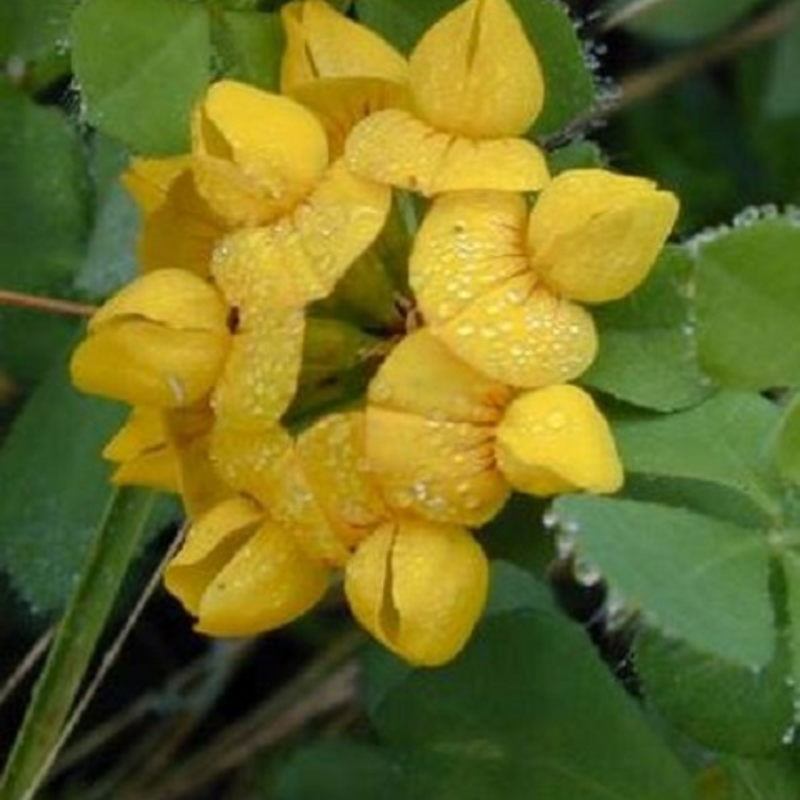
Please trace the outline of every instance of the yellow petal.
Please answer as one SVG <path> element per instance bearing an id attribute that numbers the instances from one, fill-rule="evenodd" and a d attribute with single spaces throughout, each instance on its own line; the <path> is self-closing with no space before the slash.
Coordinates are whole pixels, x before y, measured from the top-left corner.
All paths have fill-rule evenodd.
<path id="1" fill-rule="evenodd" d="M 246 84 L 227 80 L 212 84 L 195 114 L 193 130 L 193 149 L 195 154 L 234 162 L 241 170 L 244 177 L 257 185 L 267 198 L 282 208 L 288 208 L 302 197 L 319 178 L 327 166 L 329 157 L 325 132 L 313 114 L 291 99 L 266 92 Z"/>
<path id="2" fill-rule="evenodd" d="M 343 154 L 347 137 L 357 123 L 378 111 L 390 108 L 405 108 L 408 104 L 408 91 L 405 85 L 375 77 L 341 77 L 337 78 L 322 78 L 295 88 L 291 94 L 300 103 L 313 111 L 326 130 L 332 162 Z"/>
<path id="3" fill-rule="evenodd" d="M 209 407 L 205 405 L 199 407 L 165 412 L 164 416 L 166 436 L 173 453 L 178 477 L 178 488 L 187 516 L 191 519 L 197 519 L 213 507 L 227 499 L 234 493 L 232 488 L 224 482 L 212 463 L 210 456 L 210 438 L 214 417 Z"/>
<path id="4" fill-rule="evenodd" d="M 330 168 L 311 194 L 288 216 L 269 226 L 236 232 L 225 239 L 215 253 L 213 272 L 225 296 L 232 305 L 269 309 L 300 306 L 328 295 L 353 262 L 373 243 L 383 226 L 390 207 L 391 195 L 388 188 L 353 176 L 340 161 Z"/>
<path id="5" fill-rule="evenodd" d="M 277 309 L 271 313 L 250 313 L 242 315 L 239 329 L 232 338 L 232 345 L 213 394 L 213 404 L 216 414 L 233 426 L 263 428 L 277 422 L 285 411 L 294 396 L 301 365 L 304 327 L 304 311 L 295 309 Z"/>
<path id="6" fill-rule="evenodd" d="M 448 321 L 485 293 L 506 283 L 510 278 L 528 273 L 529 268 L 524 246 L 524 233 L 527 220 L 527 209 L 524 199 L 518 194 L 500 192 L 467 192 L 441 196 L 433 203 L 416 237 L 409 265 L 409 280 L 427 324 L 436 325 Z"/>
<path id="7" fill-rule="evenodd" d="M 317 502 L 344 544 L 349 547 L 355 545 L 389 515 L 375 484 L 371 466 L 366 460 L 364 420 L 363 411 L 328 415 L 316 422 L 297 438 L 297 457 L 309 487 L 313 492 Z"/>
<path id="8" fill-rule="evenodd" d="M 509 493 L 508 484 L 495 465 L 493 427 L 465 422 L 436 421 L 406 413 L 368 406 L 367 413 L 367 455 L 370 466 L 388 504 L 398 511 L 439 522 L 445 522 L 477 527 L 492 519 L 504 505 Z"/>
<path id="9" fill-rule="evenodd" d="M 322 0 L 304 0 L 304 2 L 291 2 L 281 7 L 281 17 L 286 35 L 286 45 L 281 66 L 281 92 L 292 93 L 301 85 L 321 78 L 370 77 L 401 83 L 406 82 L 408 69 L 406 61 L 398 52 L 371 30 L 348 19 Z"/>
<path id="10" fill-rule="evenodd" d="M 557 293 L 584 302 L 603 302 L 621 297 L 629 293 L 644 280 L 677 217 L 678 201 L 672 193 L 657 190 L 652 182 L 641 178 L 618 175 L 601 170 L 572 170 L 559 174 L 541 193 L 532 212 L 528 232 L 528 246 L 533 267 Z"/>
<path id="11" fill-rule="evenodd" d="M 613 493 L 621 487 L 623 479 L 622 468 L 608 424 L 587 393 L 575 386 L 561 385 L 523 394 L 511 404 L 497 429 L 497 458 L 500 469 L 515 489 L 532 494 L 544 496 L 568 491 L 583 490 L 595 493 Z"/>
<path id="12" fill-rule="evenodd" d="M 134 408 L 128 416 L 124 424 L 110 441 L 106 445 L 102 453 L 103 458 L 113 461 L 121 462 L 134 457 L 145 451 L 163 446 L 166 442 L 166 434 L 162 411 L 152 408 Z"/>
<path id="13" fill-rule="evenodd" d="M 191 273 L 176 269 L 164 269 L 145 274 L 123 288 L 104 304 L 90 320 L 89 331 L 97 330 L 105 324 L 121 318 L 136 318 L 162 324 L 172 330 L 189 329 L 199 331 L 226 331 L 229 309 L 218 291 L 206 281 Z"/>
<path id="14" fill-rule="evenodd" d="M 515 191 L 519 192 L 539 190 L 548 180 L 548 171 L 541 151 L 532 143 L 519 139 L 504 138 L 484 141 L 472 140 L 438 130 L 401 109 L 389 109 L 372 114 L 355 126 L 347 140 L 345 154 L 347 164 L 355 173 L 367 178 L 428 196 L 455 191 L 480 190 Z"/>
<path id="15" fill-rule="evenodd" d="M 155 159 L 133 158 L 127 170 L 121 175 L 121 182 L 134 198 L 141 209 L 146 214 L 151 213 L 164 202 L 170 189 L 178 177 L 187 171 L 191 163 L 191 156 L 186 155 L 162 159 Z"/>
<path id="16" fill-rule="evenodd" d="M 236 497 L 219 504 L 210 510 L 192 525 L 182 547 L 166 568 L 164 575 L 165 586 L 169 592 L 178 598 L 190 613 L 197 614 L 202 596 L 210 582 L 231 558 L 236 550 L 251 533 L 263 516 L 263 511 L 254 503 L 243 497 Z"/>
<path id="17" fill-rule="evenodd" d="M 137 319 L 123 318 L 103 325 L 98 332 L 88 336 L 73 353 L 71 364 L 72 381 L 82 391 L 137 405 L 165 408 L 177 408 L 191 405 L 206 396 L 216 382 L 228 351 L 228 337 L 205 330 L 173 330 L 157 323 Z"/>
<path id="18" fill-rule="evenodd" d="M 379 641 L 412 664 L 435 666 L 451 660 L 465 645 L 485 605 L 488 583 L 488 566 L 483 551 L 467 531 L 459 527 L 404 520 L 395 526 L 387 524 L 361 544 L 346 568 L 345 589 L 349 604 L 357 620 Z"/>
<path id="19" fill-rule="evenodd" d="M 170 187 L 163 203 L 145 215 L 138 243 L 137 252 L 142 271 L 147 272 L 163 269 L 180 269 L 205 277 L 209 272 L 211 257 L 215 243 L 225 232 L 224 223 L 198 193 L 192 172 L 188 171 L 177 177 Z"/>
<path id="20" fill-rule="evenodd" d="M 280 475 L 285 472 L 289 463 L 293 458 L 293 440 L 285 430 L 277 424 L 258 429 L 237 427 L 223 417 L 216 420 L 212 432 L 210 446 L 210 457 L 218 473 L 232 487 L 257 499 L 264 508 L 272 508 L 281 491 L 277 483 Z"/>
<path id="21" fill-rule="evenodd" d="M 511 390 L 503 383 L 489 379 L 457 357 L 426 328 L 422 328 L 405 337 L 392 351 L 369 385 L 369 405 L 405 412 L 434 421 L 468 422 L 478 424 L 492 424 L 499 420 L 503 409 L 511 396 Z"/>
<path id="22" fill-rule="evenodd" d="M 116 485 L 132 485 L 145 486 L 169 492 L 177 492 L 179 488 L 178 473 L 178 466 L 175 454 L 167 444 L 162 412 L 156 409 L 144 408 L 136 408 L 131 413 L 123 426 L 106 446 L 102 452 L 103 457 L 118 464 L 110 480 Z"/>
<path id="23" fill-rule="evenodd" d="M 410 58 L 410 82 L 415 102 L 421 116 L 437 128 L 471 138 L 492 138 L 522 134 L 533 122 L 543 105 L 544 85 L 538 60 L 519 21 L 506 0 L 467 0 L 430 28 L 417 45 Z"/>
<path id="24" fill-rule="evenodd" d="M 211 582 L 201 598 L 196 629 L 200 632 L 216 636 L 244 636 L 274 629 L 292 621 L 307 611 L 320 600 L 328 587 L 329 571 L 324 566 L 308 558 L 285 528 L 271 521 L 265 521 L 253 536 L 242 545 Z"/>
<path id="25" fill-rule="evenodd" d="M 176 460 L 175 456 L 165 444 L 157 449 L 143 452 L 120 463 L 112 474 L 110 479 L 112 484 L 118 486 L 142 486 L 169 493 L 178 493 L 180 489 Z"/>
<path id="26" fill-rule="evenodd" d="M 572 380 L 586 370 L 596 354 L 597 338 L 592 318 L 582 307 L 560 298 L 543 287 L 536 287 L 536 277 L 527 275 L 511 279 L 505 285 L 482 296 L 449 322 L 433 328 L 433 332 L 457 355 L 477 370 L 496 380 L 518 387 L 533 388 Z"/>

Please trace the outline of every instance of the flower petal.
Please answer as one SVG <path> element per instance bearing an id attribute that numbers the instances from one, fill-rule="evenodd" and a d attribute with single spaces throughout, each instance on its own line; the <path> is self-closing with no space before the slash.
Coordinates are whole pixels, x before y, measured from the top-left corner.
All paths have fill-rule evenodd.
<path id="1" fill-rule="evenodd" d="M 196 631 L 216 636 L 244 636 L 274 629 L 292 621 L 307 611 L 320 600 L 328 587 L 329 571 L 322 565 L 309 559 L 285 528 L 271 521 L 265 521 L 253 536 L 241 546 L 208 586 L 201 599 Z"/>
<path id="2" fill-rule="evenodd" d="M 232 557 L 234 553 L 263 517 L 263 512 L 257 505 L 243 497 L 236 497 L 219 504 L 210 510 L 193 524 L 182 547 L 165 569 L 164 582 L 168 591 L 179 599 L 190 613 L 197 614 L 203 594 L 214 577 Z"/>
<path id="3" fill-rule="evenodd" d="M 511 390 L 503 383 L 489 379 L 460 359 L 434 336 L 429 328 L 422 328 L 409 335 L 394 348 L 371 382 L 368 395 L 370 405 L 409 413 L 433 421 L 469 422 L 479 425 L 492 424 L 500 419 L 502 410 L 512 395 Z"/>
<path id="4" fill-rule="evenodd" d="M 213 248 L 216 242 L 225 232 L 224 223 L 198 193 L 192 172 L 187 172 L 177 177 L 170 187 L 164 202 L 145 215 L 137 247 L 137 254 L 143 272 L 165 269 L 181 269 L 203 277 L 208 275 Z"/>
<path id="5" fill-rule="evenodd" d="M 451 660 L 465 645 L 484 607 L 488 588 L 488 566 L 483 551 L 471 535 L 463 528 L 416 521 L 404 520 L 395 525 L 387 524 L 363 542 L 346 566 L 345 591 L 354 616 L 379 641 L 412 664 L 435 666 Z"/>
<path id="6" fill-rule="evenodd" d="M 160 410 L 148 408 L 134 408 L 121 428 L 105 447 L 102 454 L 105 459 L 116 463 L 117 467 L 111 477 L 111 482 L 116 485 L 132 485 L 145 486 L 169 492 L 177 492 L 179 487 L 177 460 L 173 451 L 168 447 L 163 418 L 163 414 Z"/>
<path id="7" fill-rule="evenodd" d="M 128 168 L 121 177 L 121 182 L 134 198 L 142 211 L 146 214 L 151 213 L 165 201 L 169 191 L 178 177 L 186 173 L 191 164 L 191 156 L 187 154 L 170 158 L 158 159 L 133 158 Z"/>
<path id="8" fill-rule="evenodd" d="M 72 383 L 84 392 L 104 396 L 134 405 L 175 408 L 191 405 L 205 397 L 217 381 L 228 351 L 228 337 L 205 330 L 173 330 L 157 323 L 136 319 L 124 318 L 103 325 L 97 333 L 91 334 L 74 351 L 71 362 Z"/>
<path id="9" fill-rule="evenodd" d="M 267 227 L 239 231 L 227 237 L 216 251 L 212 271 L 228 301 L 235 306 L 269 309 L 298 307 L 328 295 L 353 262 L 372 244 L 383 226 L 390 207 L 391 195 L 387 188 L 355 177 L 338 161 L 293 214 Z"/>
<path id="10" fill-rule="evenodd" d="M 286 45 L 281 65 L 281 92 L 291 94 L 301 85 L 321 78 L 370 77 L 401 83 L 406 82 L 408 70 L 407 62 L 393 47 L 371 30 L 352 21 L 321 0 L 306 0 L 302 2 L 291 2 L 281 7 L 281 17 L 286 35 Z"/>
<path id="11" fill-rule="evenodd" d="M 417 234 L 409 265 L 409 280 L 426 321 L 434 325 L 446 322 L 465 309 L 479 296 L 506 283 L 512 277 L 526 274 L 529 270 L 524 243 L 527 209 L 524 199 L 518 194 L 499 192 L 465 192 L 441 196 L 433 203 Z"/>
<path id="12" fill-rule="evenodd" d="M 308 192 L 327 167 L 329 158 L 326 136 L 322 127 L 313 114 L 291 99 L 265 92 L 247 84 L 226 80 L 213 84 L 196 110 L 193 128 L 193 150 L 195 154 L 233 162 L 240 168 L 244 177 L 253 182 L 276 206 L 286 210 Z"/>
<path id="13" fill-rule="evenodd" d="M 587 369 L 596 354 L 597 338 L 592 317 L 581 307 L 558 297 L 543 287 L 536 288 L 536 280 L 531 274 L 510 279 L 505 285 L 482 296 L 449 322 L 433 328 L 433 332 L 457 355 L 477 370 L 494 379 L 517 387 L 534 388 L 572 380 Z"/>
<path id="14" fill-rule="evenodd" d="M 346 143 L 345 158 L 349 166 L 357 175 L 428 196 L 454 191 L 481 190 L 514 191 L 533 191 L 541 188 L 548 179 L 547 167 L 541 151 L 532 143 L 519 139 L 473 140 L 440 131 L 402 109 L 388 109 L 371 115 L 354 127 Z"/>
<path id="15" fill-rule="evenodd" d="M 509 488 L 505 479 L 497 470 L 494 453 L 494 431 L 492 427 L 464 422 L 435 421 L 406 413 L 368 406 L 367 413 L 367 454 L 369 462 L 387 503 L 399 512 L 415 515 L 427 519 L 476 527 L 485 523 L 495 516 L 507 500 Z"/>
<path id="16" fill-rule="evenodd" d="M 287 468 L 287 464 L 293 459 L 293 441 L 287 431 L 277 424 L 257 429 L 236 427 L 223 417 L 216 420 L 211 434 L 210 457 L 218 473 L 231 487 L 258 500 L 263 507 L 270 509 L 279 493 L 278 478 Z"/>
<path id="17" fill-rule="evenodd" d="M 244 428 L 263 428 L 278 421 L 294 397 L 301 365 L 304 327 L 304 314 L 302 310 L 292 309 L 261 313 L 245 313 L 242 308 L 240 328 L 233 337 L 229 354 L 213 393 L 213 406 L 218 417 L 224 419 L 231 425 Z"/>
<path id="18" fill-rule="evenodd" d="M 322 78 L 295 88 L 291 94 L 296 100 L 314 112 L 326 130 L 332 161 L 343 154 L 347 137 L 358 122 L 378 111 L 390 108 L 404 108 L 408 106 L 408 91 L 405 85 L 376 77 L 341 77 L 337 78 Z"/>
<path id="19" fill-rule="evenodd" d="M 500 469 L 512 485 L 520 491 L 543 496 L 569 491 L 584 490 L 596 493 L 616 492 L 621 486 L 623 479 L 622 468 L 608 424 L 587 393 L 576 386 L 561 385 L 523 394 L 511 404 L 497 429 L 497 458 Z"/>
<path id="20" fill-rule="evenodd" d="M 165 269 L 147 273 L 127 285 L 114 295 L 94 314 L 89 323 L 89 330 L 94 331 L 109 322 L 122 318 L 136 318 L 161 324 L 173 330 L 187 329 L 199 331 L 227 331 L 228 307 L 217 290 L 206 281 L 191 273 L 176 269 Z"/>
<path id="21" fill-rule="evenodd" d="M 417 109 L 423 118 L 439 129 L 474 138 L 494 138 L 522 134 L 533 122 L 543 106 L 544 84 L 538 59 L 519 21 L 506 0 L 468 0 L 443 17 L 427 31 L 415 48 L 410 59 L 410 82 Z"/>
<path id="22" fill-rule="evenodd" d="M 329 415 L 317 421 L 298 437 L 296 453 L 306 480 L 321 508 L 345 545 L 353 546 L 388 517 L 388 511 L 375 485 L 371 467 L 366 460 L 365 443 L 365 421 L 363 411 Z"/>
<path id="23" fill-rule="evenodd" d="M 553 290 L 565 296 L 584 302 L 604 302 L 622 297 L 630 292 L 644 280 L 677 217 L 678 201 L 672 193 L 657 190 L 652 182 L 641 178 L 618 175 L 601 170 L 572 170 L 559 174 L 541 193 L 532 212 L 528 232 L 528 245 L 533 266 Z"/>

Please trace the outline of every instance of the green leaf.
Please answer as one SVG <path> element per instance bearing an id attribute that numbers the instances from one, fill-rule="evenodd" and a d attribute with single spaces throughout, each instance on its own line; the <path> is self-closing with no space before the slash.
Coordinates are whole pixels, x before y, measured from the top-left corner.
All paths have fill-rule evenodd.
<path id="1" fill-rule="evenodd" d="M 274 796 L 276 800 L 349 800 L 356 797 L 362 800 L 401 800 L 405 797 L 400 770 L 388 760 L 387 756 L 377 747 L 346 740 L 318 742 L 305 747 L 294 754 L 280 772 L 276 781 Z"/>
<path id="2" fill-rule="evenodd" d="M 172 0 L 85 0 L 74 14 L 72 27 L 73 47 L 73 67 L 84 97 L 87 119 L 105 133 L 122 141 L 138 152 L 150 154 L 169 154 L 187 150 L 189 145 L 189 120 L 192 107 L 210 80 L 211 47 L 208 14 L 202 7 Z"/>
<path id="3" fill-rule="evenodd" d="M 78 134 L 59 110 L 39 107 L 22 94 L 0 84 L 0 139 L 4 143 L 0 153 L 0 253 L 0 280 L 4 288 L 26 291 L 48 290 L 67 285 L 82 255 L 89 224 L 88 185 L 85 163 Z"/>
<path id="4" fill-rule="evenodd" d="M 742 493 L 769 515 L 779 515 L 780 490 L 768 445 L 779 418 L 779 412 L 775 405 L 757 395 L 729 392 L 721 392 L 702 404 L 686 411 L 666 416 L 653 415 L 622 419 L 614 424 L 614 432 L 626 470 L 647 475 L 695 479 L 720 484 Z"/>
<path id="5" fill-rule="evenodd" d="M 800 800 L 800 771 L 796 757 L 784 754 L 779 757 L 771 759 L 748 760 L 740 758 L 724 757 L 721 760 L 730 779 L 731 793 L 724 796 L 724 800 Z"/>
<path id="6" fill-rule="evenodd" d="M 70 16 L 78 0 L 10 0 L 0 4 L 0 59 L 19 58 L 26 62 L 38 60 L 68 47 L 68 31 Z"/>
<path id="7" fill-rule="evenodd" d="M 0 781 L 0 800 L 15 800 L 32 796 L 44 777 L 52 750 L 58 745 L 63 727 L 131 561 L 137 553 L 140 540 L 146 528 L 154 499 L 154 493 L 139 489 L 125 489 L 117 491 L 102 515 L 95 519 L 91 548 L 79 576 L 64 616 L 60 623 L 45 666 L 36 684 L 31 702 Z"/>
<path id="8" fill-rule="evenodd" d="M 269 91 L 279 91 L 280 66 L 284 45 L 284 35 L 279 15 L 250 11 L 227 11 L 219 19 L 214 32 L 215 49 L 222 62 L 222 73 L 229 78 L 244 81 Z"/>
<path id="9" fill-rule="evenodd" d="M 66 364 L 61 359 L 52 373 L 34 393 L 16 420 L 0 452 L 0 565 L 8 575 L 13 586 L 35 613 L 47 613 L 60 609 L 71 592 L 93 535 L 95 526 L 111 495 L 107 467 L 99 456 L 102 448 L 122 419 L 121 408 L 105 401 L 80 395 L 69 385 Z"/>
<path id="10" fill-rule="evenodd" d="M 800 395 L 796 395 L 784 410 L 777 436 L 776 451 L 776 461 L 782 476 L 800 486 Z"/>
<path id="11" fill-rule="evenodd" d="M 710 381 L 700 370 L 697 363 L 690 304 L 688 299 L 691 259 L 683 248 L 667 247 L 661 254 L 648 278 L 635 292 L 623 299 L 598 308 L 593 313 L 598 326 L 600 346 L 597 359 L 580 381 L 626 402 L 660 411 L 672 411 L 693 406 L 711 393 Z"/>
<path id="12" fill-rule="evenodd" d="M 800 16 L 779 38 L 774 49 L 774 59 L 767 92 L 764 102 L 766 113 L 774 118 L 786 118 L 800 114 L 800 94 L 797 90 L 797 76 L 800 72 Z"/>
<path id="13" fill-rule="evenodd" d="M 653 3 L 630 20 L 626 26 L 633 31 L 665 39 L 678 40 L 699 38 L 716 33 L 734 23 L 764 0 L 727 0 L 723 3 L 718 0 L 671 0 L 665 3 Z M 633 5 L 636 0 L 627 0 L 626 4 L 618 5 Z"/>
<path id="14" fill-rule="evenodd" d="M 555 506 L 566 530 L 573 536 L 579 558 L 595 566 L 628 606 L 641 611 L 645 619 L 670 637 L 682 639 L 698 650 L 750 668 L 760 668 L 772 661 L 775 645 L 773 613 L 768 586 L 770 550 L 765 532 L 747 529 L 681 509 L 646 503 L 584 496 L 559 498 Z"/>
<path id="15" fill-rule="evenodd" d="M 594 100 L 594 81 L 574 26 L 565 7 L 549 0 L 511 0 L 512 5 L 540 59 L 546 88 L 545 104 L 542 112 L 532 128 L 537 137 L 555 133 L 591 107 Z M 424 3 L 409 3 L 404 0 L 356 0 L 356 9 L 360 19 L 405 53 L 409 53 L 425 31 L 446 13 L 459 4 L 459 0 L 429 0 Z"/>
<path id="16" fill-rule="evenodd" d="M 761 220 L 726 232 L 700 246 L 697 258 L 697 323 L 699 356 L 703 368 L 722 384 L 757 390 L 800 383 L 800 316 L 796 313 L 800 300 L 800 272 L 797 268 L 796 254 L 800 248 L 800 225 L 786 218 Z"/>
<path id="17" fill-rule="evenodd" d="M 746 667 L 731 664 L 715 656 L 700 652 L 682 642 L 664 636 L 646 628 L 637 635 L 635 667 L 642 680 L 646 697 L 678 728 L 703 745 L 715 750 L 753 756 L 770 754 L 784 745 L 784 736 L 793 729 L 792 691 L 786 680 L 786 656 L 782 654 L 763 669 L 753 671 Z"/>
<path id="18" fill-rule="evenodd" d="M 800 554 L 795 550 L 785 550 L 781 555 L 780 559 L 786 588 L 787 602 L 789 640 L 792 666 L 791 671 L 795 693 L 795 697 L 800 699 Z"/>
<path id="19" fill-rule="evenodd" d="M 390 691 L 373 715 L 380 736 L 391 745 L 405 772 L 413 800 L 528 800 L 533 796 L 546 800 L 688 800 L 692 797 L 687 775 L 649 727 L 633 700 L 617 685 L 588 642 L 582 630 L 554 611 L 524 609 L 500 613 L 485 620 L 464 652 L 454 662 L 437 670 L 414 670 Z"/>

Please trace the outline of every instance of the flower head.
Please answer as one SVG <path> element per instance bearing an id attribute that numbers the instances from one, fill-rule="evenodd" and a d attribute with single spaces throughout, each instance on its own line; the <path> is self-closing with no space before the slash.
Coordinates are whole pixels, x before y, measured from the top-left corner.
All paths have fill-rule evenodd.
<path id="1" fill-rule="evenodd" d="M 360 175 L 429 195 L 458 190 L 485 189 L 528 191 L 540 188 L 549 177 L 542 153 L 530 142 L 519 137 L 529 128 L 541 110 L 545 90 L 538 60 L 519 21 L 505 0 L 467 0 L 432 26 L 416 46 L 409 60 L 409 86 L 412 110 L 390 109 L 372 114 L 354 129 L 346 145 L 347 164 Z"/>
<path id="2" fill-rule="evenodd" d="M 448 195 L 437 199 L 426 217 L 416 239 L 410 263 L 410 281 L 427 324 L 456 354 L 487 375 L 518 387 L 533 388 L 575 380 L 592 362 L 597 346 L 593 318 L 576 301 L 599 302 L 614 299 L 632 290 L 646 275 L 675 220 L 678 202 L 671 193 L 657 190 L 651 182 L 598 170 L 578 170 L 561 173 L 542 190 L 529 214 L 523 198 L 509 193 L 473 192 Z"/>

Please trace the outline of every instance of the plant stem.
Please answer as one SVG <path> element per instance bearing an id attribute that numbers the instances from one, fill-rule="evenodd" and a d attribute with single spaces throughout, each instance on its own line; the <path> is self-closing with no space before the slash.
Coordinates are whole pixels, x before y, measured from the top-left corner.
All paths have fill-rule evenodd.
<path id="1" fill-rule="evenodd" d="M 96 306 L 56 298 L 44 297 L 0 289 L 0 305 L 12 306 L 49 313 L 71 316 L 88 317 L 94 314 L 97 310 Z"/>

